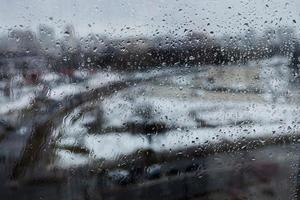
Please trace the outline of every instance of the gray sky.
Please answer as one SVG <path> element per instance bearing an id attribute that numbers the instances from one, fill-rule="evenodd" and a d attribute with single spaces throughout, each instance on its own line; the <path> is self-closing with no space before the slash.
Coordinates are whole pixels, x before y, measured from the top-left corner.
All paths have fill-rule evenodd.
<path id="1" fill-rule="evenodd" d="M 151 35 L 156 32 L 165 33 L 182 34 L 185 29 L 201 30 L 205 29 L 213 32 L 218 35 L 225 34 L 232 34 L 243 32 L 247 29 L 246 22 L 251 27 L 259 31 L 269 27 L 275 27 L 287 25 L 294 26 L 299 34 L 300 30 L 300 0 L 294 0 L 287 1 L 281 0 L 72 0 L 0 0 L 0 32 L 6 32 L 9 27 L 22 25 L 27 28 L 37 29 L 38 24 L 47 24 L 55 27 L 57 33 L 61 31 L 63 26 L 68 23 L 74 24 L 74 26 L 78 35 L 84 35 L 90 32 L 103 33 L 105 32 L 113 36 L 126 35 Z M 292 22 L 296 19 L 296 23 Z"/>

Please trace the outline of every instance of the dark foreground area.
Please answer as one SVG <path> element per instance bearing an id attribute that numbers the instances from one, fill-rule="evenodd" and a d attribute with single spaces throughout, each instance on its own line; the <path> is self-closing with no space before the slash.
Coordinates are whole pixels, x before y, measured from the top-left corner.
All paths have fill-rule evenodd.
<path id="1" fill-rule="evenodd" d="M 9 182 L 4 181 L 3 173 L 7 170 L 4 164 L 1 165 L 2 182 L 0 190 L 2 199 L 9 199 L 32 200 L 38 199 L 51 200 L 55 199 L 60 200 L 76 199 L 80 200 L 107 199 L 223 199 L 297 199 L 299 181 L 297 177 L 299 173 L 299 152 L 300 146 L 297 142 L 292 144 L 287 144 L 267 146 L 253 150 L 244 150 L 233 152 L 223 153 L 219 153 L 202 158 L 196 158 L 190 159 L 186 157 L 167 163 L 165 162 L 152 165 L 145 169 L 143 181 L 139 183 L 133 183 L 126 171 L 118 170 L 117 169 L 112 172 L 107 172 L 95 169 L 79 168 L 73 170 L 71 169 L 63 171 L 59 170 L 50 174 L 38 173 L 20 182 Z"/>
<path id="2" fill-rule="evenodd" d="M 101 70 L 95 71 L 76 70 L 73 77 L 45 70 L 38 80 L 29 75 L 20 73 L 13 73 L 12 79 L 2 80 L 1 112 L 0 163 L 0 194 L 3 199 L 29 200 L 42 199 L 74 200 L 117 199 L 297 199 L 299 151 L 299 94 L 297 82 L 291 81 L 292 74 L 289 68 L 289 60 L 284 57 L 271 57 L 273 58 L 248 63 L 244 65 L 208 66 L 185 66 L 163 67 L 145 72 L 141 71 L 121 73 Z M 5 60 L 17 66 L 23 61 L 19 60 Z M 45 61 L 28 57 L 29 61 L 43 62 Z"/>

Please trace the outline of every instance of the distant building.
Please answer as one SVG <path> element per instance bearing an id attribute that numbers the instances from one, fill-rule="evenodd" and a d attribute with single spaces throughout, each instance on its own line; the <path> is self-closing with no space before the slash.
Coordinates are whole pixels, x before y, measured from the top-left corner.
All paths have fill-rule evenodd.
<path id="1" fill-rule="evenodd" d="M 51 56 L 58 57 L 61 52 L 61 51 L 60 47 L 57 47 L 56 44 L 55 32 L 54 29 L 46 25 L 39 25 L 38 30 L 38 39 L 39 45 L 41 49 L 40 49 L 42 53 Z"/>
<path id="2" fill-rule="evenodd" d="M 80 60 L 81 62 L 80 55 L 80 50 L 81 52 L 79 40 L 76 35 L 74 27 L 71 25 L 67 25 L 64 29 L 63 35 L 64 33 L 64 35 L 61 42 L 62 56 L 62 65 L 58 71 L 59 71 L 65 75 L 71 77 L 73 76 L 74 70 L 80 66 Z"/>
<path id="3" fill-rule="evenodd" d="M 77 52 L 79 49 L 79 42 L 77 37 L 76 36 L 75 30 L 73 26 L 74 25 L 68 25 L 64 28 L 63 35 L 63 39 L 61 43 L 64 52 L 71 53 Z"/>
<path id="4" fill-rule="evenodd" d="M 13 52 L 16 54 L 21 55 L 27 55 L 25 56 L 32 55 L 37 55 L 38 51 L 38 43 L 36 37 L 36 35 L 32 32 L 28 30 L 14 30 L 9 33 L 9 38 L 8 51 Z"/>

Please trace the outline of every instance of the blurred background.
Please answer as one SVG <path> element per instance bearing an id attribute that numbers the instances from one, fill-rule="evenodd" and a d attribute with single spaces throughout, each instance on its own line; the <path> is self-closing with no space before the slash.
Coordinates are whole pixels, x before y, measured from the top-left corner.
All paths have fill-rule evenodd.
<path id="1" fill-rule="evenodd" d="M 260 0 L 222 1 L 214 0 L 158 1 L 92 0 L 88 2 L 79 0 L 53 1 L 35 0 L 15 1 L 1 0 L 0 13 L 0 198 L 5 199 L 54 199 L 81 200 L 104 199 L 298 199 L 299 178 L 300 84 L 299 70 L 300 66 L 300 1 Z"/>

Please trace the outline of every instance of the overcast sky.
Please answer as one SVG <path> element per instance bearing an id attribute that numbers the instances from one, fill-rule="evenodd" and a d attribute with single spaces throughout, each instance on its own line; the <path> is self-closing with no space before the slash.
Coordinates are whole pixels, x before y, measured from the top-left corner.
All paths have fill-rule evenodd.
<path id="1" fill-rule="evenodd" d="M 292 0 L 288 1 L 280 0 L 174 0 L 0 0 L 0 32 L 7 32 L 8 28 L 21 25 L 36 31 L 38 24 L 47 24 L 55 27 L 56 32 L 62 31 L 62 27 L 69 23 L 73 24 L 78 35 L 84 35 L 90 32 L 103 33 L 109 34 L 114 36 L 125 35 L 151 35 L 156 32 L 165 33 L 182 34 L 185 29 L 202 30 L 213 31 L 216 35 L 229 34 L 233 34 L 245 31 L 249 27 L 260 31 L 268 27 L 275 27 L 287 25 L 294 27 L 299 34 L 300 30 L 300 0 Z"/>

